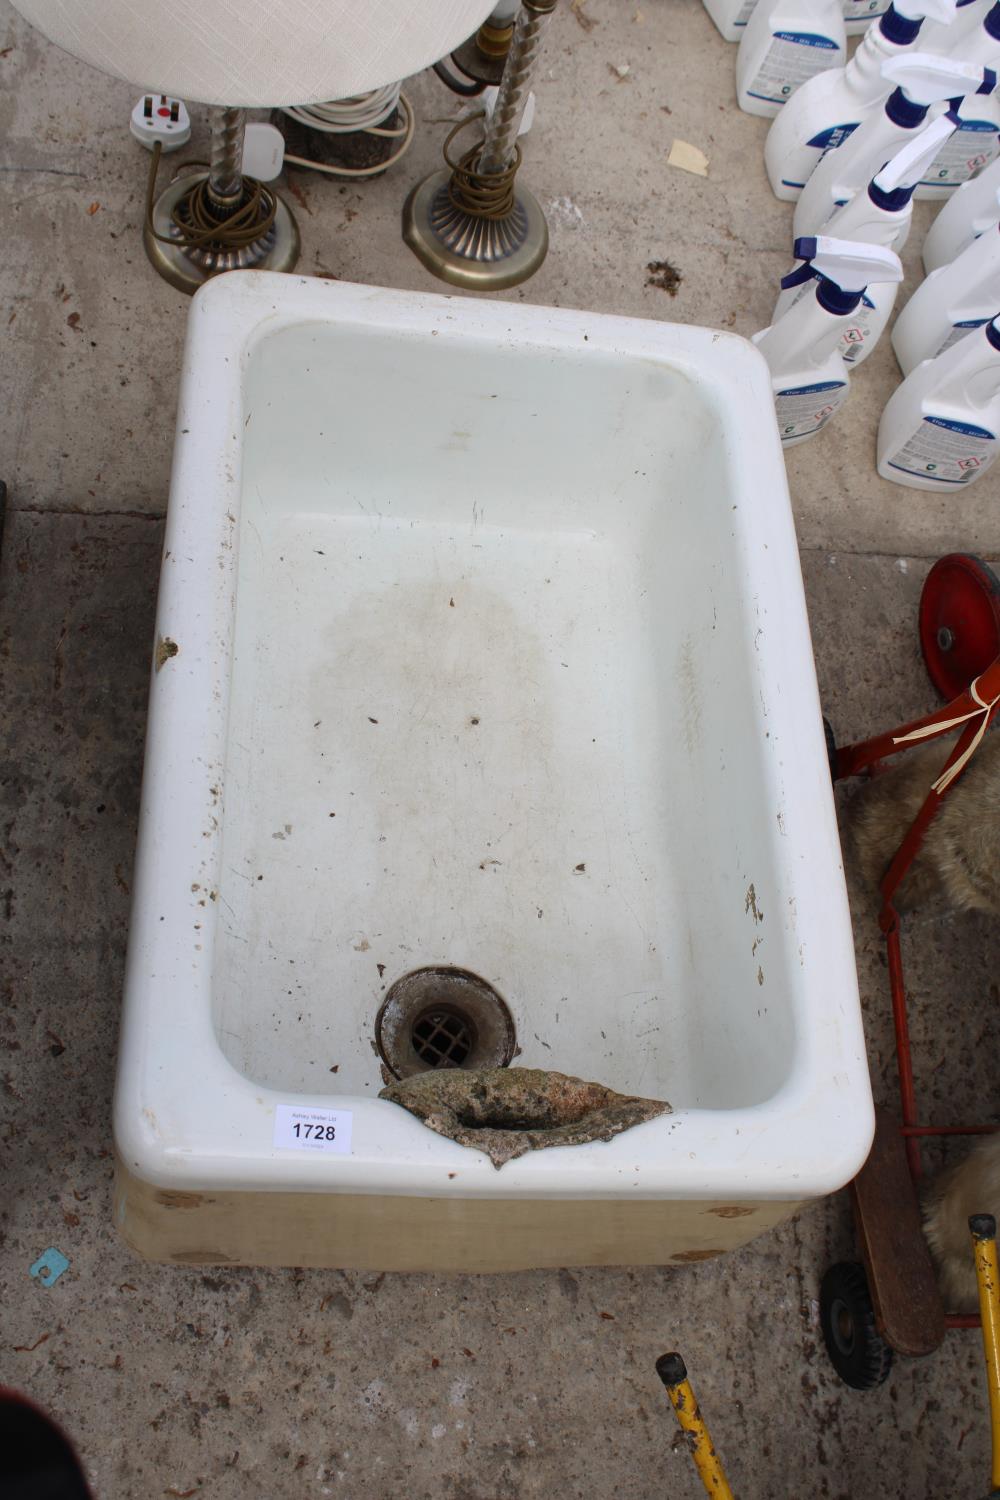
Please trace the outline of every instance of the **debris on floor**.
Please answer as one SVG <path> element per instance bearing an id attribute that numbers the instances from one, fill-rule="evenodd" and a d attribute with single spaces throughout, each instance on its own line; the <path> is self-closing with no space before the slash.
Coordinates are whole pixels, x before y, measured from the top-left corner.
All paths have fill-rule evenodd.
<path id="1" fill-rule="evenodd" d="M 583 30 L 590 32 L 599 23 L 584 10 L 585 0 L 571 0 L 570 12 Z"/>
<path id="2" fill-rule="evenodd" d="M 679 270 L 666 260 L 648 262 L 646 269 L 650 274 L 644 284 L 666 291 L 671 297 L 675 297 L 683 278 Z"/>
<path id="3" fill-rule="evenodd" d="M 36 1279 L 46 1286 L 51 1286 L 67 1271 L 70 1265 L 70 1260 L 57 1249 L 49 1246 L 38 1258 L 29 1269 L 30 1276 Z"/>
<path id="4" fill-rule="evenodd" d="M 709 159 L 699 148 L 688 142 L 674 138 L 667 158 L 668 164 L 692 174 L 708 177 Z"/>

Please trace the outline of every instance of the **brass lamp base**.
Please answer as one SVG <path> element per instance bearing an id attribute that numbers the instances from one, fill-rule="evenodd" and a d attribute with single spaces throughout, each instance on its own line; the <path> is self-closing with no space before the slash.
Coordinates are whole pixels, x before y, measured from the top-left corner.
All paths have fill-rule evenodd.
<path id="1" fill-rule="evenodd" d="M 468 213 L 454 206 L 447 191 L 452 172 L 442 169 L 412 188 L 403 207 L 403 240 L 432 274 L 454 286 L 481 291 L 506 289 L 529 279 L 544 261 L 548 247 L 548 231 L 543 211 L 533 195 L 517 183 L 513 208 L 501 218 L 490 219 Z"/>
<path id="2" fill-rule="evenodd" d="M 237 248 L 215 248 L 210 245 L 188 250 L 180 243 L 172 244 L 156 238 L 147 225 L 144 230 L 143 241 L 147 256 L 156 271 L 180 292 L 191 295 L 210 278 L 224 271 L 247 268 L 287 272 L 294 268 L 300 252 L 300 237 L 295 219 L 282 199 L 277 196 L 277 211 L 273 222 L 265 234 L 248 245 Z M 152 210 L 152 228 L 160 235 L 175 236 L 177 231 L 172 218 L 172 212 L 204 174 L 183 174 L 173 181 L 157 199 Z"/>

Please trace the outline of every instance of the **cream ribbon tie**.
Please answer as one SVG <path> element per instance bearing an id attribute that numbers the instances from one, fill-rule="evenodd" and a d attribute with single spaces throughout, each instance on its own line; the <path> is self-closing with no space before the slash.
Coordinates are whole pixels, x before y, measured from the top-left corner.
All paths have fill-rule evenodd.
<path id="1" fill-rule="evenodd" d="M 937 736 L 979 717 L 980 722 L 974 737 L 961 755 L 932 785 L 932 790 L 941 795 L 961 773 L 979 746 L 989 725 L 992 712 L 1000 702 L 1000 694 L 987 702 L 981 697 L 978 688 L 981 678 L 976 678 L 970 685 L 968 691 L 979 707 L 950 720 L 938 720 L 933 723 L 914 730 L 907 734 L 893 738 L 893 744 L 903 744 Z"/>

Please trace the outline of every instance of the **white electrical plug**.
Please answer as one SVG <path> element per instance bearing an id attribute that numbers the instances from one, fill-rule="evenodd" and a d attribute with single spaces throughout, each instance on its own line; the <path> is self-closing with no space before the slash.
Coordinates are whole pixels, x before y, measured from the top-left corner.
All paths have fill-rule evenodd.
<path id="1" fill-rule="evenodd" d="M 284 160 L 285 142 L 281 131 L 271 124 L 260 122 L 251 122 L 246 126 L 242 162 L 242 170 L 245 175 L 265 183 L 274 180 L 281 172 Z"/>
<path id="2" fill-rule="evenodd" d="M 139 99 L 131 114 L 130 129 L 133 137 L 151 151 L 158 141 L 164 152 L 175 150 L 187 143 L 191 135 L 191 124 L 189 114 L 183 101 L 169 96 L 150 93 Z"/>

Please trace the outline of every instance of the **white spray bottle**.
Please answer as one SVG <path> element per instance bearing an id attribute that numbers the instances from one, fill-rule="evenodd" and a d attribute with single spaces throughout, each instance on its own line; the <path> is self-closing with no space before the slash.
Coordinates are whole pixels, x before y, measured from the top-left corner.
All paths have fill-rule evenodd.
<path id="1" fill-rule="evenodd" d="M 946 492 L 976 481 L 995 460 L 1000 444 L 1000 318 L 996 318 L 931 360 L 921 362 L 896 390 L 883 411 L 878 434 L 878 472 L 883 478 L 916 488 Z"/>
<path id="2" fill-rule="evenodd" d="M 967 94 L 958 108 L 959 128 L 944 146 L 938 158 L 929 167 L 915 193 L 916 199 L 948 199 L 965 182 L 1000 155 L 1000 101 L 995 92 L 985 86 L 975 92 Z M 1000 68 L 1000 3 L 994 3 L 973 27 L 957 27 L 960 37 L 950 41 L 946 31 L 942 37 L 940 51 L 947 56 L 977 64 L 987 70 Z"/>
<path id="3" fill-rule="evenodd" d="M 785 446 L 792 446 L 818 433 L 838 411 L 848 393 L 849 370 L 840 353 L 841 336 L 855 315 L 865 288 L 872 282 L 901 280 L 902 269 L 898 256 L 888 248 L 822 237 L 797 240 L 793 252 L 804 264 L 783 281 L 782 286 L 815 278 L 815 292 L 794 303 L 777 322 L 752 337 L 769 365 L 779 434 Z"/>
<path id="4" fill-rule="evenodd" d="M 799 87 L 820 72 L 843 65 L 846 54 L 846 40 L 841 0 L 759 0 L 741 37 L 736 63 L 736 93 L 739 107 L 748 113 L 769 117 L 776 115 Z"/>
<path id="5" fill-rule="evenodd" d="M 918 286 L 898 316 L 892 332 L 892 342 L 900 366 L 905 376 L 924 360 L 933 358 L 994 317 L 1000 307 L 1000 227 L 995 227 L 974 240 L 954 261 L 935 271 Z"/>
<path id="6" fill-rule="evenodd" d="M 734 42 L 739 40 L 756 5 L 756 0 L 702 0 L 705 8 L 721 35 L 726 41 Z"/>
<path id="7" fill-rule="evenodd" d="M 995 161 L 975 177 L 962 185 L 942 207 L 926 235 L 922 249 L 923 264 L 927 274 L 950 262 L 977 238 L 1000 221 L 1000 161 Z"/>
<path id="8" fill-rule="evenodd" d="M 772 190 L 779 199 L 795 201 L 825 151 L 848 137 L 871 109 L 878 106 L 891 91 L 892 83 L 882 77 L 881 64 L 888 59 L 915 49 L 925 18 L 945 23 L 954 17 L 957 0 L 894 0 L 885 13 L 872 23 L 844 70 L 824 72 L 800 88 L 776 117 L 765 140 L 765 164 Z"/>
<path id="9" fill-rule="evenodd" d="M 954 54 L 964 34 L 974 30 L 995 0 L 957 0 L 956 12 L 953 19 L 943 23 L 928 19 L 920 33 L 920 50 Z"/>
<path id="10" fill-rule="evenodd" d="M 795 207 L 793 227 L 796 238 L 820 232 L 836 208 L 866 186 L 873 174 L 909 139 L 924 127 L 933 104 L 978 88 L 983 82 L 983 69 L 974 64 L 923 53 L 912 53 L 882 63 L 883 78 L 897 86 L 877 109 L 835 149 L 829 149 L 812 174 Z"/>
<path id="11" fill-rule="evenodd" d="M 901 251 L 911 227 L 913 189 L 925 167 L 939 151 L 943 139 L 956 128 L 953 119 L 943 114 L 902 147 L 874 177 L 868 187 L 835 212 L 824 232 L 837 239 L 886 247 Z M 840 352 L 846 363 L 856 367 L 874 350 L 895 305 L 899 282 L 870 282 L 854 315 L 841 335 Z M 785 288 L 776 301 L 772 322 L 776 323 L 793 303 L 812 293 L 811 279 L 792 283 L 796 272 L 782 283 Z"/>
<path id="12" fill-rule="evenodd" d="M 873 21 L 886 12 L 889 7 L 889 0 L 843 0 L 843 12 L 847 37 L 864 33 Z"/>
<path id="13" fill-rule="evenodd" d="M 930 20 L 921 32 L 921 52 L 939 52 L 944 57 L 968 57 L 970 43 L 975 44 L 975 39 L 997 0 L 957 0 L 955 19 L 949 26 L 942 26 Z M 987 56 L 985 62 L 991 62 Z"/>

